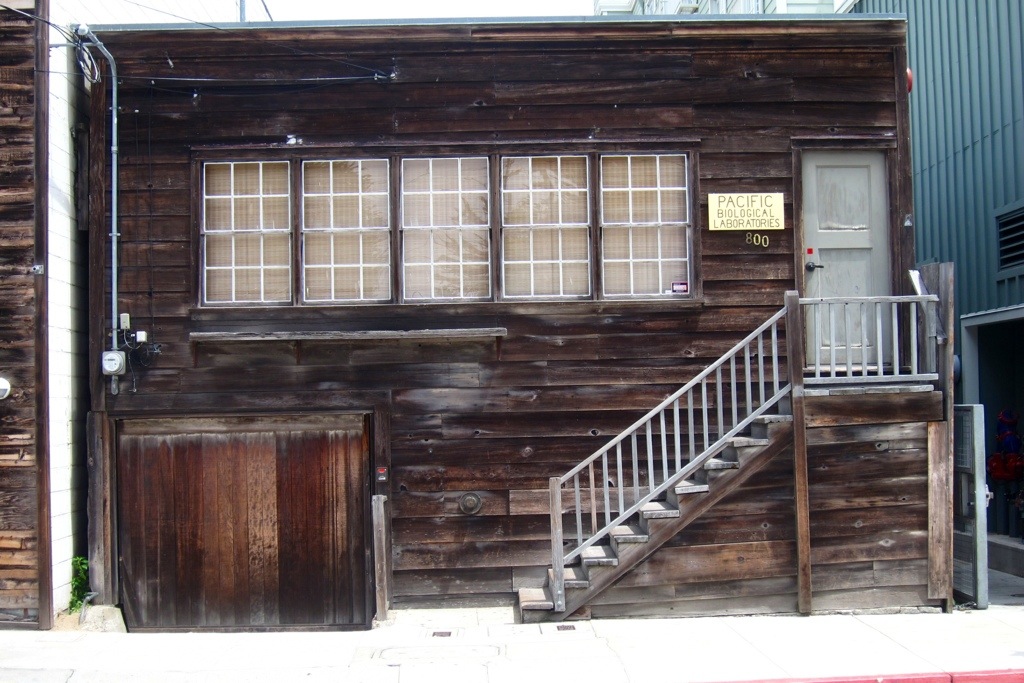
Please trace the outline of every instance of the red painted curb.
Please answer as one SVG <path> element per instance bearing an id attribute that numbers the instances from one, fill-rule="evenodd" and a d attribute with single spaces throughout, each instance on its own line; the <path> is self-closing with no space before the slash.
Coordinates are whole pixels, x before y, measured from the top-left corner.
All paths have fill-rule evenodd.
<path id="1" fill-rule="evenodd" d="M 872 676 L 825 677 L 795 678 L 752 679 L 740 681 L 732 681 L 727 683 L 1024 683 L 1024 669 L 1001 670 L 946 673 L 887 674 Z"/>
<path id="2" fill-rule="evenodd" d="M 729 683 L 951 683 L 950 675 L 946 673 L 919 673 L 915 674 L 902 674 L 867 676 L 830 677 L 790 678 L 760 679 L 741 681 L 734 681 Z M 988 681 L 985 683 L 997 683 L 994 681 Z"/>
<path id="3" fill-rule="evenodd" d="M 951 676 L 951 683 L 1024 683 L 1024 669 L 1018 669 L 1016 670 L 1005 670 L 983 671 L 960 673 L 953 673 Z"/>

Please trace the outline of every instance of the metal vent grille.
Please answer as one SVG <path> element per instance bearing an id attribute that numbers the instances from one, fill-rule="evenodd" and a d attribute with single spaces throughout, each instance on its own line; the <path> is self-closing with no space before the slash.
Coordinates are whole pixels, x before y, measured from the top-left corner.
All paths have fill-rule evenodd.
<path id="1" fill-rule="evenodd" d="M 1024 265 L 1024 208 L 1007 214 L 997 218 L 999 245 L 999 268 L 1004 269 Z"/>

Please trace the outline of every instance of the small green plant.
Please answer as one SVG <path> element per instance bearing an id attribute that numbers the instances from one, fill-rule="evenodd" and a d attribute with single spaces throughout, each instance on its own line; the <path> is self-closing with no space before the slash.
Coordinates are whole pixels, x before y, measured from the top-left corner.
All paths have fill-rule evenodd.
<path id="1" fill-rule="evenodd" d="M 72 560 L 71 593 L 69 608 L 69 612 L 75 612 L 81 609 L 84 600 L 89 591 L 88 562 L 87 558 L 80 556 L 74 556 Z"/>

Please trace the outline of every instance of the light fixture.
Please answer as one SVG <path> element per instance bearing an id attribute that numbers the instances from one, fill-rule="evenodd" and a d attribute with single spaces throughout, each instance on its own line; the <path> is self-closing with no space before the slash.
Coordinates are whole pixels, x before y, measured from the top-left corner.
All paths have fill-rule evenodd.
<path id="1" fill-rule="evenodd" d="M 0 376 L 0 400 L 8 398 L 11 392 L 12 387 L 9 380 Z"/>

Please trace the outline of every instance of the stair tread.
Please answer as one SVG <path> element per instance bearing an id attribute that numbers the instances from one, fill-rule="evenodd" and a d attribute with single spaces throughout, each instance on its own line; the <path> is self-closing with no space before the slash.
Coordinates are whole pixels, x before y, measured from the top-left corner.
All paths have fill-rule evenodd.
<path id="1" fill-rule="evenodd" d="M 520 588 L 518 592 L 519 602 L 520 608 L 524 610 L 554 610 L 554 602 L 548 589 L 544 588 Z"/>
<path id="2" fill-rule="evenodd" d="M 729 445 L 735 447 L 752 447 L 757 446 L 761 447 L 769 445 L 771 439 L 742 436 L 737 436 L 730 439 Z"/>
<path id="3" fill-rule="evenodd" d="M 648 534 L 638 526 L 630 525 L 620 525 L 614 528 L 609 534 L 618 542 L 647 542 L 649 538 Z"/>
<path id="4" fill-rule="evenodd" d="M 762 424 L 773 423 L 785 423 L 794 421 L 792 415 L 778 414 L 771 414 L 767 415 L 761 415 L 754 419 L 754 421 Z"/>
<path id="5" fill-rule="evenodd" d="M 734 461 L 729 461 L 718 458 L 711 458 L 704 462 L 704 470 L 738 469 L 739 463 Z"/>
<path id="6" fill-rule="evenodd" d="M 682 480 L 675 485 L 674 491 L 677 495 L 701 493 L 709 491 L 708 485 L 691 481 L 692 480 Z"/>
<path id="7" fill-rule="evenodd" d="M 678 508 L 668 503 L 659 501 L 654 501 L 644 505 L 641 509 L 641 515 L 648 519 L 670 518 L 679 517 L 680 513 Z"/>
<path id="8" fill-rule="evenodd" d="M 588 588 L 590 584 L 588 576 L 582 566 L 577 565 L 565 566 L 563 575 L 564 583 L 564 588 L 569 589 Z M 547 567 L 547 586 L 551 587 L 554 583 L 554 571 L 551 567 Z"/>
<path id="9" fill-rule="evenodd" d="M 606 565 L 614 566 L 618 564 L 618 558 L 612 547 L 605 545 L 594 545 L 583 550 L 580 557 L 584 565 Z"/>

